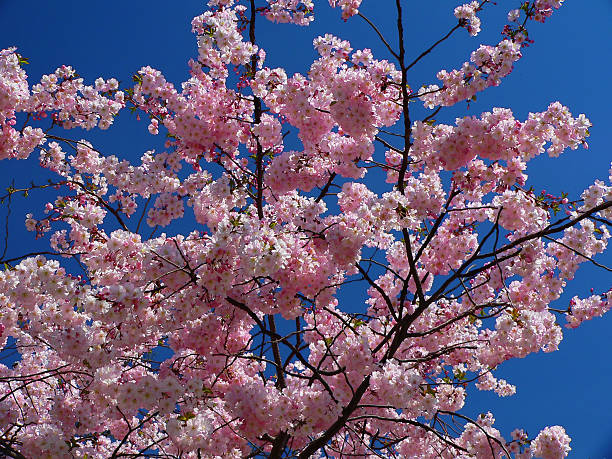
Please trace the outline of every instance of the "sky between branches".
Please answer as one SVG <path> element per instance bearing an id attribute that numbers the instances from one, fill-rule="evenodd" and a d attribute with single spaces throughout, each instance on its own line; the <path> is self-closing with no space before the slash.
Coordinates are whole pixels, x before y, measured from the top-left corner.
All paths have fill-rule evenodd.
<path id="1" fill-rule="evenodd" d="M 530 111 L 540 112 L 557 99 L 576 116 L 584 112 L 593 124 L 588 150 L 569 151 L 554 161 L 543 155 L 528 163 L 529 186 L 558 195 L 563 191 L 576 196 L 596 178 L 606 179 L 610 167 L 611 117 L 612 96 L 608 86 L 612 69 L 612 0 L 570 0 L 544 24 L 531 25 L 530 34 L 535 43 L 527 49 L 512 74 L 500 86 L 481 93 L 467 111 L 465 103 L 447 110 L 436 119 L 451 123 L 456 116 L 477 115 L 494 107 L 510 107 L 518 119 L 525 119 Z M 116 78 L 126 85 L 131 83 L 131 75 L 147 64 L 162 71 L 169 81 L 178 84 L 188 78 L 187 60 L 196 56 L 196 39 L 190 31 L 190 19 L 204 10 L 205 1 L 185 0 L 176 3 L 136 0 L 126 3 L 115 0 L 103 2 L 66 1 L 37 3 L 0 0 L 0 48 L 15 46 L 31 63 L 26 67 L 31 83 L 63 64 L 73 66 L 89 85 L 99 76 Z M 612 361 L 609 356 L 609 337 L 612 330 L 612 313 L 567 332 L 558 352 L 505 362 L 496 375 L 518 386 L 516 396 L 500 399 L 492 393 L 470 393 L 465 412 L 471 416 L 491 409 L 497 420 L 496 425 L 505 435 L 520 425 L 533 435 L 546 425 L 562 424 L 572 438 L 570 458 L 612 458 L 612 393 L 609 389 L 612 372 Z M 345 25 L 323 0 L 317 4 L 316 22 L 306 29 L 288 25 L 274 28 L 275 34 L 266 34 L 263 26 L 257 30 L 261 45 L 267 52 L 266 66 L 284 66 L 290 76 L 294 72 L 305 73 L 316 55 L 311 43 L 314 37 L 328 32 L 350 41 L 353 49 L 371 48 L 376 58 L 390 58 L 376 37 L 359 17 Z M 480 43 L 496 45 L 507 10 L 518 7 L 520 1 L 502 0 L 481 14 L 483 32 L 474 39 L 462 30 L 416 67 L 409 75 L 414 90 L 422 84 L 437 83 L 434 73 L 443 68 L 449 69 L 458 67 Z M 415 57 L 457 23 L 451 11 L 461 1 L 433 0 L 426 2 L 411 2 L 406 38 L 409 56 Z M 67 135 L 87 138 L 102 152 L 136 160 L 146 149 L 163 149 L 163 139 L 149 136 L 144 121 L 139 123 L 125 113 L 108 132 L 86 133 L 74 131 Z M 9 253 L 17 255 L 33 243 L 34 235 L 21 227 L 26 211 L 41 211 L 44 194 L 14 203 Z M 585 265 L 557 305 L 564 309 L 572 295 L 589 296 L 591 286 L 602 292 L 611 286 L 610 272 Z M 360 10 L 377 24 L 391 42 L 396 43 L 393 19 L 385 13 L 389 0 L 365 0 Z M 4 161 L 0 172 L 2 189 L 14 179 L 17 186 L 44 178 L 21 161 Z M 597 261 L 612 265 L 610 251 Z M 415 114 L 425 117 L 428 111 L 415 109 Z"/>

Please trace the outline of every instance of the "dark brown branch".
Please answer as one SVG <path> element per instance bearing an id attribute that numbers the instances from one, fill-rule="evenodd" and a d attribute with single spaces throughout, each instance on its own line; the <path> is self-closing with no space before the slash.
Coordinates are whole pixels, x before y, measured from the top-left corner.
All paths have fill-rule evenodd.
<path id="1" fill-rule="evenodd" d="M 329 178 L 326 184 L 323 188 L 318 196 L 315 200 L 315 202 L 319 203 L 328 192 L 330 187 L 331 186 L 333 181 L 336 176 L 336 172 L 332 172 L 334 173 L 331 173 Z"/>
<path id="2" fill-rule="evenodd" d="M 409 64 L 407 65 L 406 70 L 408 70 L 418 63 L 421 59 L 427 55 L 435 48 L 440 44 L 449 38 L 457 29 L 461 28 L 461 24 L 457 24 L 443 37 L 437 41 L 427 49 L 424 51 L 416 58 Z"/>
<path id="3" fill-rule="evenodd" d="M 367 17 L 360 12 L 359 11 L 358 16 L 359 16 L 366 21 L 379 37 L 380 39 L 389 51 L 396 59 L 400 59 L 399 55 L 395 52 L 388 42 L 384 37 L 376 25 L 371 22 Z"/>

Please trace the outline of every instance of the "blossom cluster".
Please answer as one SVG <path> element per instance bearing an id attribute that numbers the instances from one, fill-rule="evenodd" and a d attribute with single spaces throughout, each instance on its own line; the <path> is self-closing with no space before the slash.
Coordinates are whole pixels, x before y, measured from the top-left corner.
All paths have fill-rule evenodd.
<path id="1" fill-rule="evenodd" d="M 512 33 L 503 33 L 509 37 L 494 46 L 482 45 L 470 55 L 470 62 L 465 62 L 460 68 L 449 71 L 441 70 L 436 77 L 442 82 L 442 86 L 436 85 L 423 86 L 419 91 L 420 98 L 426 107 L 431 108 L 438 106 L 451 106 L 461 101 L 473 99 L 477 93 L 490 87 L 500 85 L 503 78 L 511 73 L 515 62 L 522 57 L 521 49 L 525 44 L 527 36 L 525 27 L 521 26 Z M 480 20 L 475 14 L 482 8 L 478 1 L 474 1 L 455 8 L 455 16 L 460 20 L 460 25 L 464 25 L 472 36 L 477 35 L 480 30 Z M 525 2 L 523 7 L 527 13 L 527 18 L 542 22 L 553 13 L 554 9 L 560 8 L 563 2 L 559 0 L 550 1 L 546 0 L 537 0 L 533 2 Z M 520 10 L 511 10 L 508 15 L 508 20 L 513 23 L 520 17 Z"/>
<path id="2" fill-rule="evenodd" d="M 267 18 L 273 22 L 286 23 L 291 23 L 304 26 L 308 25 L 314 20 L 314 16 L 312 14 L 314 7 L 314 2 L 311 0 L 268 0 L 269 6 L 265 13 Z"/>
<path id="3" fill-rule="evenodd" d="M 472 1 L 472 2 L 465 4 L 455 8 L 454 13 L 455 17 L 461 22 L 459 23 L 465 23 L 468 31 L 471 36 L 476 36 L 480 31 L 481 22 L 476 13 L 480 10 L 480 5 L 478 1 Z"/>
<path id="4" fill-rule="evenodd" d="M 358 10 L 363 0 L 329 0 L 329 4 L 333 7 L 340 7 L 342 11 L 342 18 L 346 20 L 350 17 L 358 14 Z"/>
<path id="5" fill-rule="evenodd" d="M 413 129 L 415 139 L 411 151 L 412 157 L 417 160 L 426 159 L 433 163 L 436 159 L 444 169 L 455 170 L 467 165 L 472 160 L 477 157 L 494 161 L 505 160 L 509 165 L 517 160 L 527 161 L 545 151 L 551 156 L 557 156 L 567 148 L 575 149 L 584 143 L 589 134 L 590 121 L 582 114 L 574 118 L 567 108 L 556 102 L 550 105 L 545 112 L 529 114 L 529 118 L 522 123 L 514 118 L 511 111 L 507 109 L 496 108 L 477 117 L 466 117 L 456 120 L 456 127 L 440 124 L 416 122 Z M 388 162 L 393 161 L 394 155 L 389 155 Z"/>
<path id="6" fill-rule="evenodd" d="M 99 78 L 90 87 L 69 67 L 62 67 L 29 88 L 20 57 L 12 47 L 0 53 L 0 158 L 25 158 L 38 149 L 40 165 L 60 177 L 50 184 L 59 196 L 26 216 L 26 228 L 49 240 L 51 253 L 9 259 L 0 275 L 0 346 L 14 346 L 20 356 L 11 366 L 0 364 L 0 445 L 17 457 L 79 457 L 146 456 L 157 452 L 178 457 L 233 457 L 288 452 L 313 457 L 322 446 L 326 455 L 474 458 L 502 457 L 560 459 L 570 453 L 569 437 L 560 426 L 546 427 L 532 439 L 519 428 L 506 441 L 491 412 L 469 420 L 459 412 L 469 401 L 468 385 L 506 397 L 517 389 L 495 373 L 505 360 L 557 350 L 563 338 L 560 317 L 569 329 L 609 311 L 612 292 L 573 298 L 564 310 L 556 305 L 581 264 L 591 262 L 607 248 L 612 210 L 612 184 L 597 179 L 575 202 L 527 190 L 527 162 L 546 151 L 551 157 L 585 145 L 590 121 L 583 115 L 575 117 L 558 102 L 520 122 L 509 109 L 498 108 L 444 125 L 429 118 L 410 122 L 409 101 L 418 96 L 430 107 L 452 105 L 502 81 L 522 54 L 520 39 L 507 38 L 496 46 L 481 46 L 460 70 L 438 73 L 444 87 L 429 87 L 406 100 L 405 78 L 394 62 L 375 59 L 371 49 L 353 50 L 349 42 L 327 33 L 312 42 L 319 55 L 304 76 L 265 66 L 265 53 L 246 32 L 247 6 L 232 0 L 209 0 L 209 10 L 191 22 L 199 46 L 187 80 L 178 86 L 168 81 L 161 71 L 145 66 L 133 76 L 134 85 L 121 91 L 117 80 Z M 48 133 L 61 128 L 106 129 L 127 104 L 145 118 L 150 135 L 167 135 L 162 151 L 148 150 L 135 161 L 99 151 L 86 139 L 71 140 Z M 312 19 L 314 1 L 271 0 L 260 12 L 273 21 L 307 25 Z M 563 2 L 536 0 L 509 15 L 516 22 L 523 13 L 541 21 Z M 480 29 L 478 1 L 455 8 L 455 17 L 474 36 Z M 382 129 L 403 122 L 403 148 L 382 139 Z M 358 13 L 361 1 L 330 1 L 346 19 Z M 363 298 L 346 300 L 343 287 L 363 286 Z M 19 113 L 34 116 L 21 131 L 14 128 Z M 287 127 L 297 134 L 302 146 L 285 140 Z M 567 211 L 561 220 L 554 215 L 559 208 Z M 453 432 L 438 426 L 453 423 Z"/>

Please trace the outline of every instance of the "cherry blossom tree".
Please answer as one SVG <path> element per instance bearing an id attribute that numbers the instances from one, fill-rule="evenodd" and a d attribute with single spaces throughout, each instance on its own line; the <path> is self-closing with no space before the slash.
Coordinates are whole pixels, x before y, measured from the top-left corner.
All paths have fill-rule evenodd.
<path id="1" fill-rule="evenodd" d="M 396 41 L 359 11 L 361 0 L 329 0 L 346 21 L 372 28 L 388 52 L 388 60 L 377 59 L 370 49 L 352 50 L 350 43 L 329 33 L 313 41 L 319 56 L 304 76 L 269 67 L 255 32 L 276 22 L 306 26 L 315 18 L 313 0 L 208 0 L 208 10 L 191 21 L 199 52 L 189 63 L 191 76 L 179 89 L 152 67 L 141 68 L 127 87 L 111 77 L 88 84 L 66 65 L 29 86 L 24 68 L 25 59 L 14 47 L 0 51 L 0 158 L 37 159 L 57 180 L 9 190 L 4 197 L 40 190 L 54 195 L 44 209 L 31 209 L 24 226 L 48 244 L 47 250 L 4 259 L 0 278 L 0 346 L 16 349 L 18 359 L 0 365 L 0 454 L 10 458 L 237 457 L 563 458 L 570 452 L 569 437 L 561 426 L 547 427 L 532 438 L 518 428 L 506 439 L 495 427 L 492 412 L 472 419 L 463 413 L 468 385 L 506 397 L 516 388 L 494 374 L 503 361 L 541 351 L 555 351 L 562 339 L 562 325 L 570 329 L 609 310 L 612 292 L 600 291 L 558 307 L 557 301 L 582 262 L 611 270 L 593 257 L 605 251 L 612 214 L 612 185 L 597 181 L 579 196 L 551 196 L 526 187 L 526 162 L 545 152 L 552 158 L 585 145 L 590 122 L 557 102 L 521 121 L 504 107 L 444 124 L 434 119 L 445 108 L 474 99 L 479 92 L 501 84 L 530 44 L 528 28 L 561 8 L 563 0 L 517 1 L 498 44 L 479 46 L 459 69 L 438 72 L 438 83 L 411 90 L 410 69 L 457 33 L 479 34 L 481 9 L 495 7 L 490 0 L 474 1 L 455 8 L 456 26 L 413 59 L 405 41 L 406 2 L 384 3 L 397 22 Z M 151 136 L 166 135 L 165 151 L 146 151 L 136 164 L 101 151 L 69 129 L 110 129 L 116 116 L 127 109 L 146 119 Z M 364 304 L 345 301 L 344 290 L 362 289 L 368 297 Z M 431 109 L 428 116 L 416 120 L 413 103 Z M 385 192 L 371 178 L 375 173 L 387 178 Z M 161 232 L 177 225 L 180 230 L 174 237 Z"/>

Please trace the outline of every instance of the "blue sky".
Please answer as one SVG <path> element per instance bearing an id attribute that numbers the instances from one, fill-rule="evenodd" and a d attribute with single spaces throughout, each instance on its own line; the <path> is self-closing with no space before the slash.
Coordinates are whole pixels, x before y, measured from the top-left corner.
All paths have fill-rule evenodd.
<path id="1" fill-rule="evenodd" d="M 612 99 L 609 83 L 612 72 L 612 0 L 570 0 L 544 24 L 531 25 L 530 36 L 535 40 L 501 87 L 483 92 L 468 110 L 464 104 L 446 111 L 435 118 L 449 122 L 459 115 L 476 115 L 497 106 L 511 108 L 519 120 L 527 117 L 528 112 L 544 111 L 550 102 L 559 100 L 575 114 L 585 113 L 593 124 L 588 150 L 569 151 L 554 161 L 542 156 L 529 163 L 529 184 L 557 195 L 564 191 L 576 196 L 596 178 L 606 180 L 611 159 L 610 110 Z M 196 41 L 190 30 L 190 19 L 204 10 L 205 1 L 185 0 L 170 2 L 133 0 L 38 2 L 0 0 L 0 49 L 15 45 L 30 62 L 26 69 L 32 83 L 62 64 L 71 65 L 91 84 L 98 76 L 115 77 L 128 85 L 132 74 L 146 64 L 162 71 L 168 80 L 178 84 L 188 78 L 187 59 L 196 56 Z M 612 361 L 609 356 L 609 339 L 612 328 L 612 314 L 586 323 L 577 330 L 566 331 L 559 353 L 539 354 L 504 364 L 497 373 L 519 387 L 516 396 L 504 399 L 485 393 L 475 393 L 469 401 L 473 415 L 491 409 L 497 418 L 497 425 L 506 435 L 516 427 L 524 427 L 533 435 L 546 425 L 563 425 L 573 439 L 571 458 L 612 459 Z M 283 25 L 271 29 L 263 20 L 257 34 L 268 54 L 267 65 L 287 67 L 288 73 L 306 72 L 315 55 L 311 44 L 314 37 L 328 32 L 351 41 L 354 49 L 370 47 L 377 58 L 389 58 L 371 30 L 358 17 L 342 23 L 337 10 L 331 11 L 325 1 L 318 1 L 316 22 L 309 28 Z M 435 74 L 440 68 L 452 69 L 461 64 L 480 43 L 496 45 L 507 10 L 519 6 L 519 1 L 499 0 L 497 6 L 490 6 L 483 17 L 483 32 L 474 39 L 461 30 L 409 74 L 412 87 L 435 82 Z M 426 2 L 411 2 L 405 11 L 407 16 L 406 39 L 408 56 L 415 56 L 449 30 L 456 23 L 451 10 L 461 1 L 433 0 Z M 149 136 L 144 123 L 122 115 L 115 128 L 103 133 L 71 132 L 72 136 L 89 138 L 102 151 L 136 160 L 146 149 L 161 148 L 160 139 Z M 591 287 L 603 292 L 611 286 L 610 272 L 584 266 L 557 306 L 563 309 L 574 294 L 588 296 Z M 32 242 L 32 233 L 19 235 L 26 207 L 45 201 L 45 196 L 14 202 L 9 254 L 17 254 Z M 14 179 L 16 186 L 41 179 L 33 163 L 7 161 L 0 170 L 2 188 Z M 384 11 L 394 2 L 379 0 L 364 0 L 362 11 L 379 25 L 390 41 L 395 42 L 394 22 Z M 608 253 L 597 260 L 611 266 L 612 256 Z"/>

